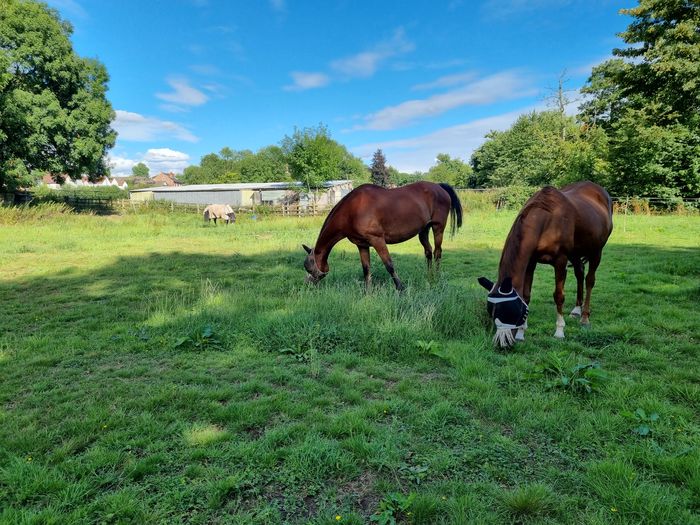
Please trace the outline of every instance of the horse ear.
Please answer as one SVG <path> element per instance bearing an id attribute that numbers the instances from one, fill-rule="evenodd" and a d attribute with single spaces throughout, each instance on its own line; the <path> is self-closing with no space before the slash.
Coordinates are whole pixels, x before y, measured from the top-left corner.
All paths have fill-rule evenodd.
<path id="1" fill-rule="evenodd" d="M 302 244 L 303 249 L 309 254 L 311 253 L 312 249 L 307 246 L 308 245 Z"/>
<path id="2" fill-rule="evenodd" d="M 479 277 L 478 280 L 479 284 L 483 287 L 490 292 L 492 290 L 494 283 L 492 282 L 488 279 L 484 277 Z"/>
<path id="3" fill-rule="evenodd" d="M 513 288 L 512 284 L 512 280 L 511 277 L 506 277 L 501 283 L 501 284 L 499 288 L 499 292 L 502 294 L 507 294 L 511 293 Z"/>

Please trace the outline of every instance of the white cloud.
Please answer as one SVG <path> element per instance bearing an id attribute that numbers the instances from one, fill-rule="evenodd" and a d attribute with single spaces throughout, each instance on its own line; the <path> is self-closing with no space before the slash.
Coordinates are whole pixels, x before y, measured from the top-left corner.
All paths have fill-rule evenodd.
<path id="1" fill-rule="evenodd" d="M 441 129 L 431 133 L 406 139 L 370 143 L 351 148 L 352 152 L 366 160 L 371 159 L 372 155 L 378 148 L 382 149 L 387 159 L 387 163 L 404 172 L 426 171 L 435 163 L 435 159 L 438 153 L 446 153 L 453 157 L 468 160 L 474 150 L 484 142 L 485 135 L 491 130 L 506 130 L 522 114 L 531 111 L 536 108 L 530 107 L 500 115 L 477 120 L 459 125 Z"/>
<path id="2" fill-rule="evenodd" d="M 112 126 L 118 132 L 120 140 L 142 142 L 147 142 L 168 139 L 174 139 L 189 142 L 196 142 L 200 139 L 193 134 L 188 129 L 181 125 L 174 122 L 162 120 L 156 118 L 144 116 L 137 113 L 120 110 L 115 110 L 116 118 L 113 122 Z"/>
<path id="3" fill-rule="evenodd" d="M 108 155 L 107 159 L 110 170 L 112 176 L 128 176 L 132 174 L 132 169 L 138 162 L 138 161 L 124 157 L 113 155 Z"/>
<path id="4" fill-rule="evenodd" d="M 292 72 L 291 74 L 294 83 L 284 87 L 285 90 L 290 91 L 299 91 L 323 87 L 329 83 L 330 79 L 327 74 L 321 73 Z"/>
<path id="5" fill-rule="evenodd" d="M 476 73 L 472 71 L 465 72 L 441 77 L 431 82 L 415 85 L 411 89 L 415 91 L 422 90 L 428 90 L 438 88 L 450 87 L 468 82 L 472 80 L 476 77 Z"/>
<path id="6" fill-rule="evenodd" d="M 406 38 L 405 32 L 402 28 L 398 28 L 390 39 L 379 43 L 368 50 L 357 54 L 331 61 L 329 67 L 332 73 L 316 72 L 309 73 L 296 71 L 290 73 L 294 82 L 290 85 L 284 86 L 283 90 L 292 91 L 302 91 L 326 86 L 333 80 L 348 80 L 352 78 L 366 78 L 374 75 L 380 66 L 388 59 L 406 52 L 412 51 L 416 46 Z"/>
<path id="7" fill-rule="evenodd" d="M 164 105 L 163 110 L 172 105 L 187 106 L 199 106 L 207 102 L 209 97 L 204 93 L 196 88 L 190 85 L 188 80 L 183 77 L 172 77 L 166 80 L 173 89 L 173 91 L 168 93 L 156 93 L 156 97 L 169 103 L 168 105 Z"/>
<path id="8" fill-rule="evenodd" d="M 407 40 L 403 29 L 399 28 L 394 33 L 393 37 L 389 40 L 379 43 L 369 50 L 331 62 L 331 69 L 343 76 L 348 78 L 357 77 L 367 77 L 371 76 L 375 73 L 382 62 L 394 56 L 411 51 L 415 48 L 414 44 Z"/>
<path id="9" fill-rule="evenodd" d="M 480 105 L 492 103 L 499 101 L 518 98 L 535 94 L 536 90 L 529 86 L 526 79 L 512 71 L 506 71 L 476 81 L 457 89 L 423 99 L 410 100 L 397 105 L 384 108 L 377 112 L 364 117 L 366 124 L 358 125 L 353 129 L 389 130 L 403 127 L 423 118 L 436 116 L 458 107 L 466 105 Z"/>
<path id="10" fill-rule="evenodd" d="M 111 176 L 128 176 L 132 175 L 132 168 L 141 161 L 148 166 L 150 176 L 154 176 L 161 172 L 170 172 L 181 173 L 190 163 L 190 157 L 188 154 L 168 148 L 155 148 L 147 150 L 145 154 L 137 155 L 137 158 L 133 159 L 121 156 L 111 155 L 108 156 L 108 163 L 111 169 Z"/>
<path id="11" fill-rule="evenodd" d="M 149 149 L 144 157 L 144 161 L 152 171 L 160 172 L 161 171 L 168 172 L 172 171 L 177 172 L 182 172 L 189 164 L 190 158 L 188 154 L 168 148 L 158 148 L 156 149 Z"/>
<path id="12" fill-rule="evenodd" d="M 194 64 L 189 66 L 190 69 L 196 73 L 201 75 L 212 76 L 221 75 L 221 70 L 217 66 L 210 64 L 202 63 L 204 64 Z"/>

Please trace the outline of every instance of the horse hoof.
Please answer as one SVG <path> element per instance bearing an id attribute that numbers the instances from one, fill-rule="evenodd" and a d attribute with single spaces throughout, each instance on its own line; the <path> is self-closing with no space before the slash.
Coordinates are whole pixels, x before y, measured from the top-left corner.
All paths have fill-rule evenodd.
<path id="1" fill-rule="evenodd" d="M 576 306 L 571 312 L 570 315 L 571 317 L 576 318 L 581 317 L 582 311 L 581 313 L 581 308 L 580 306 Z"/>
<path id="2" fill-rule="evenodd" d="M 525 339 L 524 333 L 522 333 L 518 332 L 517 334 L 516 332 L 515 339 L 517 341 L 524 341 Z"/>
<path id="3" fill-rule="evenodd" d="M 589 329 L 591 326 L 591 324 L 589 320 L 587 319 L 581 319 L 580 324 L 582 328 Z"/>
<path id="4" fill-rule="evenodd" d="M 565 337 L 564 332 L 562 331 L 556 331 L 554 335 L 555 338 L 560 339 L 564 339 Z"/>

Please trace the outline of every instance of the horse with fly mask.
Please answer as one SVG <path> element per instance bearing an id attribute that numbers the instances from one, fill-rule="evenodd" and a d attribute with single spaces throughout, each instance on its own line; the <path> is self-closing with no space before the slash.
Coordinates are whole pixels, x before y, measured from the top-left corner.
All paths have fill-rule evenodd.
<path id="1" fill-rule="evenodd" d="M 533 277 L 537 263 L 551 264 L 555 270 L 555 290 L 553 295 L 557 313 L 555 337 L 564 338 L 565 321 L 563 316 L 564 288 L 568 262 L 572 264 L 577 281 L 577 294 L 576 305 L 570 315 L 580 318 L 581 325 L 589 325 L 591 291 L 595 283 L 595 274 L 601 260 L 602 251 L 612 231 L 612 202 L 606 190 L 593 182 L 586 181 L 568 185 L 560 190 L 550 186 L 545 187 L 530 198 L 517 216 L 506 240 L 499 264 L 498 279 L 495 284 L 483 276 L 478 279 L 479 283 L 488 290 L 487 309 L 496 326 L 495 343 L 500 346 L 510 346 L 517 340 L 523 340 L 527 322 Z M 586 261 L 589 266 L 585 279 L 585 301 L 583 296 L 585 266 Z"/>

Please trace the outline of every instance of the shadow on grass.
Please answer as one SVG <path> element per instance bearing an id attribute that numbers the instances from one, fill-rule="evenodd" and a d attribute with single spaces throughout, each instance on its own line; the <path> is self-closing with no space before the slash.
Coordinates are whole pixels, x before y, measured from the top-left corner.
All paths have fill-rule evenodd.
<path id="1" fill-rule="evenodd" d="M 218 321 L 262 348 L 293 348 L 306 340 L 327 347 L 392 354 L 381 349 L 398 338 L 399 342 L 432 337 L 455 338 L 488 328 L 482 292 L 475 279 L 480 275 L 495 277 L 499 255 L 497 250 L 446 250 L 440 274 L 428 274 L 422 255 L 398 254 L 393 256 L 400 276 L 409 285 L 406 293 L 397 295 L 381 262 L 373 255 L 373 286 L 365 292 L 357 254 L 346 251 L 332 253 L 330 275 L 316 287 L 303 284 L 303 252 L 273 252 L 252 256 L 233 254 L 228 256 L 172 252 L 120 258 L 113 264 L 88 271 L 75 267 L 63 267 L 49 277 L 0 282 L 0 308 L 5 313 L 0 322 L 0 333 L 3 337 L 53 339 L 59 334 L 83 335 L 89 341 L 98 336 L 149 327 L 180 332 L 178 327 Z M 697 278 L 700 274 L 700 252 L 690 249 L 611 245 L 606 249 L 592 297 L 593 323 L 605 319 L 608 312 L 614 311 L 618 322 L 622 310 L 660 301 L 680 310 L 699 307 Z M 531 327 L 537 322 L 552 324 L 553 269 L 539 264 L 533 288 Z M 567 306 L 575 300 L 575 280 L 571 271 L 567 283 Z M 370 334 L 358 344 L 351 341 L 367 330 L 389 334 L 374 341 Z"/>

